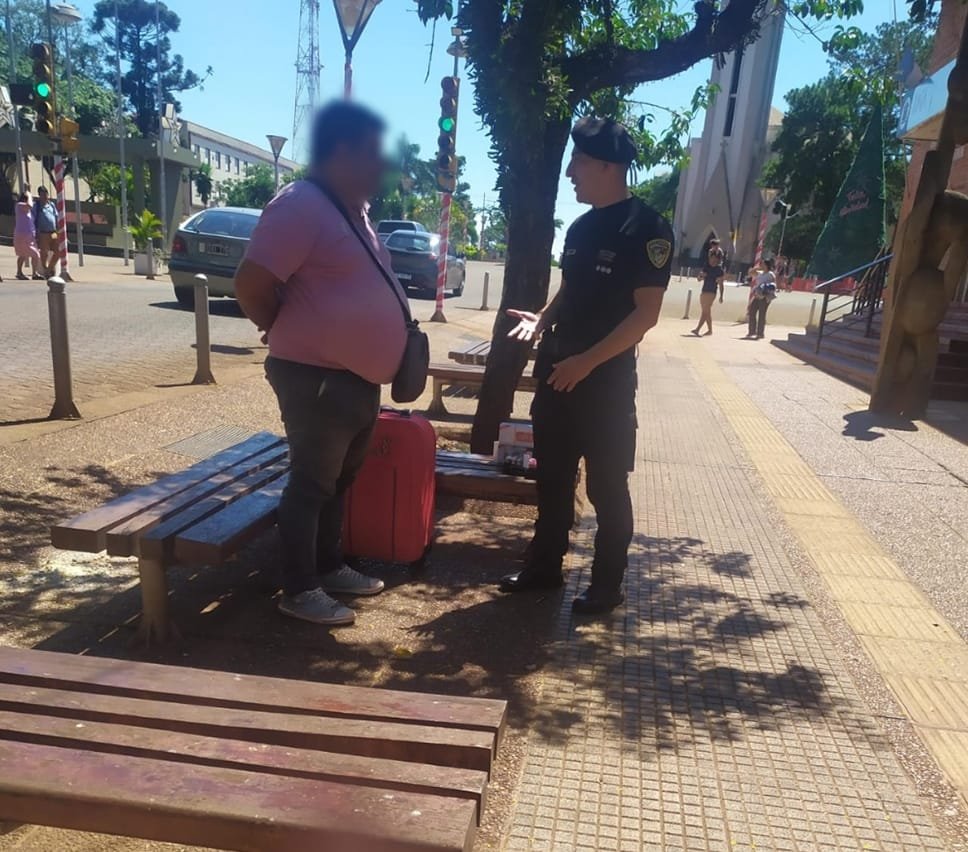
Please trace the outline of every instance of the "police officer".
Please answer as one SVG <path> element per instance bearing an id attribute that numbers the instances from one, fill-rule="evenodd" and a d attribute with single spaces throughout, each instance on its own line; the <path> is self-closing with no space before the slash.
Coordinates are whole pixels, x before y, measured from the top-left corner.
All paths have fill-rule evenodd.
<path id="1" fill-rule="evenodd" d="M 541 312 L 508 311 L 521 322 L 510 334 L 524 342 L 541 337 L 534 371 L 539 383 L 532 410 L 537 467 L 538 517 L 526 567 L 501 579 L 502 592 L 557 588 L 563 584 L 562 565 L 574 516 L 574 497 L 578 462 L 584 457 L 587 494 L 596 511 L 598 525 L 590 586 L 572 602 L 578 613 L 608 612 L 624 600 L 621 588 L 634 526 L 627 474 L 634 468 L 636 420 L 636 345 L 656 323 L 670 276 L 673 236 L 667 220 L 628 191 L 627 172 L 637 153 L 627 128 L 609 119 L 585 117 L 572 129 L 573 153 L 566 173 L 574 185 L 577 200 L 593 207 L 572 223 L 564 243 L 561 288 Z"/>

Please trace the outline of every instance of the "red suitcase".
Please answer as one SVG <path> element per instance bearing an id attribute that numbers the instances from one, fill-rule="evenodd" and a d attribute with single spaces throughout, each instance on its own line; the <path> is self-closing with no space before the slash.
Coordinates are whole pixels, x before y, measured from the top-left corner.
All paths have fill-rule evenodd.
<path id="1" fill-rule="evenodd" d="M 355 482 L 346 495 L 343 531 L 343 550 L 348 556 L 400 563 L 422 563 L 431 545 L 434 521 L 436 438 L 434 429 L 425 417 L 403 411 L 385 409 L 380 413 L 366 460 Z"/>

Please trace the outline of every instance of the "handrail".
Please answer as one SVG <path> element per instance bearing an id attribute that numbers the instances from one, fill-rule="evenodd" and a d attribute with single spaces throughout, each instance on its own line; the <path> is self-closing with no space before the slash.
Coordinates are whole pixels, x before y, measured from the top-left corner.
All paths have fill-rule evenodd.
<path id="1" fill-rule="evenodd" d="M 813 288 L 813 292 L 820 292 L 823 288 L 828 288 L 834 284 L 845 279 L 852 278 L 856 278 L 857 273 L 863 272 L 879 264 L 890 261 L 893 257 L 893 253 L 878 256 L 874 260 L 852 270 L 821 283 L 817 285 Z"/>
<path id="2" fill-rule="evenodd" d="M 884 254 L 879 255 L 875 260 L 845 274 L 829 280 L 815 287 L 813 293 L 822 290 L 823 300 L 817 334 L 815 351 L 819 353 L 831 312 L 836 311 L 850 303 L 849 311 L 836 317 L 844 323 L 844 328 L 851 327 L 858 322 L 866 320 L 865 337 L 871 337 L 874 316 L 881 309 L 883 294 L 887 281 L 887 273 L 893 254 Z M 831 292 L 831 285 L 849 278 L 854 278 L 854 286 L 847 292 Z M 831 298 L 841 300 L 836 306 L 831 306 Z M 855 273 L 864 273 L 858 281 Z M 835 333 L 836 328 L 829 333 Z"/>

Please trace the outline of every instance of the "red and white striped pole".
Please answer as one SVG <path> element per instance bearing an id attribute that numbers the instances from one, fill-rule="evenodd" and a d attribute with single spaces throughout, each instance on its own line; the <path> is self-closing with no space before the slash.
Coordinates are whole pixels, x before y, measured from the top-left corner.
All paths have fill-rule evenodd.
<path id="1" fill-rule="evenodd" d="M 68 240 L 66 214 L 66 204 L 64 188 L 65 176 L 65 162 L 62 156 L 56 155 L 54 159 L 54 175 L 56 198 L 58 244 L 57 250 L 60 263 L 60 277 L 69 282 L 73 280 L 69 272 L 68 255 Z"/>
<path id="2" fill-rule="evenodd" d="M 755 256 L 753 263 L 754 268 L 759 268 L 762 264 L 765 239 L 767 228 L 767 212 L 765 207 L 761 216 L 757 246 Z"/>
<path id="3" fill-rule="evenodd" d="M 438 270 L 435 312 L 431 318 L 431 322 L 447 322 L 443 312 L 444 302 L 444 293 L 447 280 L 450 221 L 450 211 L 452 199 L 452 194 L 448 192 L 442 194 L 442 199 L 439 232 L 440 236 L 438 266 Z"/>

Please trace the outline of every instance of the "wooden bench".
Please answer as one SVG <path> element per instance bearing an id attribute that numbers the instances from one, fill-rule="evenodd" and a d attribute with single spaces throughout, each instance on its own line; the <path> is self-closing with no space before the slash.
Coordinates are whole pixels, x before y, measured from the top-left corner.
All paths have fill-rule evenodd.
<path id="1" fill-rule="evenodd" d="M 535 481 L 529 478 L 503 473 L 502 466 L 489 456 L 439 450 L 437 454 L 436 469 L 437 467 L 436 484 L 438 494 L 463 498 L 532 505 L 537 504 L 537 493 Z"/>
<path id="2" fill-rule="evenodd" d="M 436 416 L 447 415 L 443 400 L 443 391 L 445 387 L 456 386 L 477 389 L 483 384 L 484 376 L 484 367 L 467 364 L 448 364 L 436 363 L 430 365 L 428 373 L 433 381 L 433 396 L 428 412 Z M 523 374 L 520 379 L 516 390 L 534 392 L 537 386 L 535 378 L 529 374 Z"/>
<path id="3" fill-rule="evenodd" d="M 487 359 L 489 355 L 491 347 L 491 340 L 484 341 L 476 341 L 459 348 L 449 351 L 448 358 L 459 364 L 482 366 L 486 365 Z M 536 349 L 532 347 L 529 353 L 529 359 L 534 360 L 536 356 Z"/>
<path id="4" fill-rule="evenodd" d="M 327 849 L 336 852 L 410 852 L 471 849 L 485 803 L 488 778 L 506 721 L 506 702 L 288 680 L 0 647 L 0 820 L 248 852 L 298 852 Z"/>
<path id="5" fill-rule="evenodd" d="M 146 641 L 166 639 L 170 630 L 166 568 L 173 563 L 220 564 L 275 522 L 275 513 L 288 473 L 287 445 L 284 438 L 261 432 L 188 468 L 52 527 L 51 543 L 59 549 L 96 553 L 105 550 L 113 556 L 137 556 L 143 611 L 139 630 Z"/>

